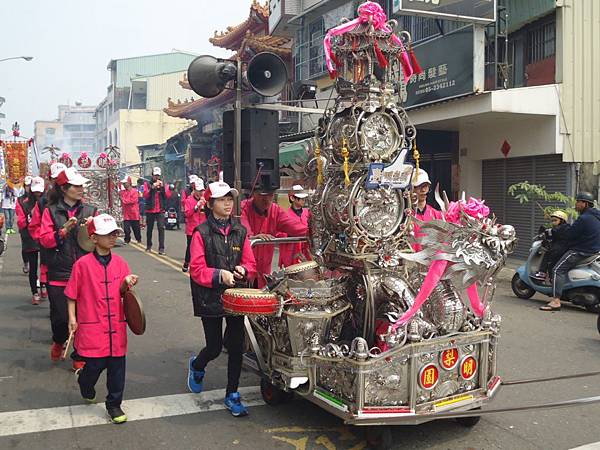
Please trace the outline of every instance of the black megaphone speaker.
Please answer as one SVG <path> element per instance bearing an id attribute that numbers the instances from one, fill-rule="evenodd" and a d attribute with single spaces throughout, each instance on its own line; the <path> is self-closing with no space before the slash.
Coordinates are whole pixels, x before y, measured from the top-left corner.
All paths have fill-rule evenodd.
<path id="1" fill-rule="evenodd" d="M 230 61 L 221 60 L 209 55 L 202 55 L 194 59 L 190 64 L 188 68 L 187 76 L 190 86 L 194 92 L 203 97 L 215 97 L 225 89 L 226 83 L 236 78 L 237 72 L 236 64 Z"/>
<path id="2" fill-rule="evenodd" d="M 274 53 L 266 52 L 262 52 L 255 55 L 249 62 L 247 67 L 246 78 L 252 90 L 263 96 L 270 97 L 279 94 L 284 88 L 288 78 L 287 70 L 285 64 L 281 58 Z"/>

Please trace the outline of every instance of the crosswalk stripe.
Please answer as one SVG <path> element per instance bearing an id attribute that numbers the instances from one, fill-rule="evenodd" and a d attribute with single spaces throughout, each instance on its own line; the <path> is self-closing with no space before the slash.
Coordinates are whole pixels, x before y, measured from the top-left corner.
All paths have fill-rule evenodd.
<path id="1" fill-rule="evenodd" d="M 79 405 L 17 411 L 0 413 L 0 436 L 8 436 L 108 424 L 110 422 L 103 404 Z M 123 402 L 122 407 L 127 416 L 129 421 L 137 421 L 222 410 L 226 409 L 223 403 L 225 393 L 224 389 L 205 391 L 200 394 L 178 394 L 127 400 Z M 260 388 L 256 386 L 238 388 L 245 406 L 257 406 L 264 405 L 260 392 Z"/>

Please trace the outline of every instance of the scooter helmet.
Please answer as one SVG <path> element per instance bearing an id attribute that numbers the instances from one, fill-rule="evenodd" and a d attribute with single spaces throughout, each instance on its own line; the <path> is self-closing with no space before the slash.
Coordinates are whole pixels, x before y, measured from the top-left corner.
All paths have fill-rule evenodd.
<path id="1" fill-rule="evenodd" d="M 592 194 L 589 192 L 582 191 L 577 194 L 576 199 L 578 201 L 584 201 L 592 205 L 593 205 L 595 200 Z"/>
<path id="2" fill-rule="evenodd" d="M 568 218 L 567 214 L 565 212 L 558 210 L 556 211 L 555 211 L 549 216 L 552 218 L 557 218 L 565 222 L 567 222 Z"/>

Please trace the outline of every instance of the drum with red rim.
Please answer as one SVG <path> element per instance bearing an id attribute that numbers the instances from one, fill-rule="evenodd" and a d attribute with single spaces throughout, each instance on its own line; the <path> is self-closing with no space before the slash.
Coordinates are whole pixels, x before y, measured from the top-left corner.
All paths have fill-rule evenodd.
<path id="1" fill-rule="evenodd" d="M 294 280 L 299 281 L 313 280 L 317 281 L 322 279 L 322 276 L 318 262 L 312 261 L 305 261 L 286 267 L 284 270 L 285 276 Z"/>
<path id="2" fill-rule="evenodd" d="M 274 294 L 257 289 L 241 288 L 232 288 L 225 291 L 222 295 L 223 306 L 226 313 L 235 315 L 264 316 L 273 316 L 277 314 L 280 308 L 280 303 L 276 295 Z"/>

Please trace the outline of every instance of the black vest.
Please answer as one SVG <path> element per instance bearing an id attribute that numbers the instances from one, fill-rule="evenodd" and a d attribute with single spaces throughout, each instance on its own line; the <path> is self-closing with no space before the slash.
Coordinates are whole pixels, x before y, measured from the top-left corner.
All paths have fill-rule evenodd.
<path id="1" fill-rule="evenodd" d="M 243 247 L 247 232 L 244 226 L 236 219 L 232 219 L 229 234 L 225 237 L 219 229 L 211 214 L 206 222 L 199 225 L 193 232 L 200 232 L 205 248 L 205 257 L 207 266 L 219 269 L 224 269 L 232 272 L 236 266 L 240 265 Z M 199 285 L 190 276 L 194 315 L 202 317 L 222 317 L 224 313 L 221 296 L 227 287 L 219 285 L 218 287 L 210 288 Z"/>
<path id="2" fill-rule="evenodd" d="M 53 249 L 47 249 L 48 280 L 53 281 L 66 281 L 70 278 L 72 267 L 76 260 L 87 253 L 78 246 L 77 239 L 77 235 L 79 226 L 75 226 L 64 238 L 57 243 L 57 247 Z M 69 208 L 62 199 L 56 204 L 47 206 L 57 232 L 62 228 L 69 218 L 68 212 Z M 96 214 L 96 208 L 90 205 L 79 203 L 75 216 L 80 221 Z"/>
<path id="3" fill-rule="evenodd" d="M 166 202 L 166 197 L 165 188 L 164 184 L 158 191 L 154 188 L 152 184 L 148 184 L 150 194 L 148 199 L 146 200 L 145 207 L 146 211 L 154 209 L 155 205 L 156 196 L 156 192 L 158 192 L 159 201 L 160 205 L 160 210 L 161 212 L 165 210 Z"/>
<path id="4" fill-rule="evenodd" d="M 19 198 L 18 202 L 22 209 L 25 215 L 26 219 L 26 227 L 20 230 L 20 233 L 22 245 L 22 250 L 25 252 L 39 251 L 39 244 L 32 238 L 28 228 L 29 223 L 31 219 L 31 215 L 36 204 L 35 198 L 24 195 Z"/>

